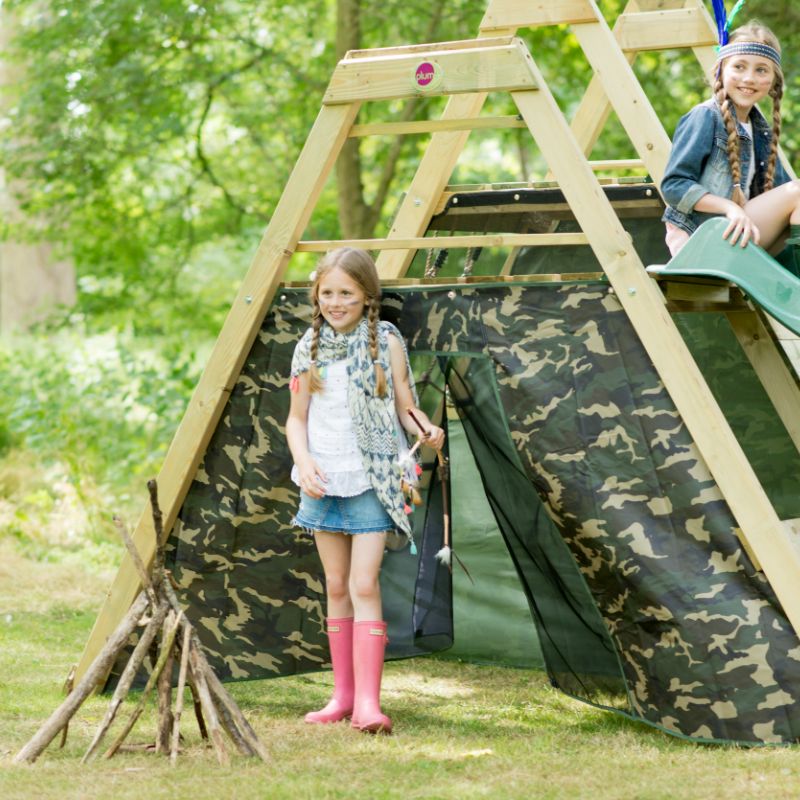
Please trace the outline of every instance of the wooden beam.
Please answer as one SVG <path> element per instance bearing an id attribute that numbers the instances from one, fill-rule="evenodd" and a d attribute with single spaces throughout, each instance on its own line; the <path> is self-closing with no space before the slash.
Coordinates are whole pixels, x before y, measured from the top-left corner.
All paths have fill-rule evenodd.
<path id="1" fill-rule="evenodd" d="M 454 50 L 448 49 L 432 49 L 419 53 L 341 60 L 334 72 L 323 100 L 326 105 L 358 101 L 412 98 L 420 95 L 433 96 L 530 88 L 534 88 L 530 71 L 526 69 L 525 60 L 530 56 L 522 40 L 515 39 L 508 44 Z"/>
<path id="2" fill-rule="evenodd" d="M 534 63 L 539 92 L 513 92 L 515 102 L 558 181 L 610 282 L 738 524 L 761 565 L 792 626 L 800 632 L 800 558 L 789 542 L 773 508 L 670 316 L 657 285 L 647 274 L 630 240 L 586 162 L 579 146 Z"/>
<path id="3" fill-rule="evenodd" d="M 605 92 L 601 81 L 597 75 L 593 74 L 586 91 L 573 117 L 571 128 L 585 155 L 590 155 L 605 125 L 611 110 L 611 105 Z M 688 0 L 629 0 L 622 15 L 616 20 L 613 30 L 615 39 L 618 39 L 625 20 L 637 14 L 661 10 L 681 9 Z M 636 50 L 625 52 L 626 60 L 633 65 L 637 55 Z"/>
<path id="4" fill-rule="evenodd" d="M 764 323 L 759 313 L 751 310 L 725 314 L 741 346 L 774 406 L 777 413 L 798 450 L 800 452 L 800 391 L 796 377 L 787 366 L 777 348 L 779 347 L 770 329 Z"/>
<path id="5" fill-rule="evenodd" d="M 492 0 L 480 24 L 480 31 L 484 33 L 521 27 L 532 28 L 562 24 L 577 24 L 595 21 L 594 11 L 587 0 L 549 0 L 545 2 L 530 0 Z"/>
<path id="6" fill-rule="evenodd" d="M 597 9 L 595 23 L 575 26 L 574 32 L 616 113 L 649 173 L 659 186 L 664 172 L 671 148 L 671 142 L 642 88 L 635 76 L 626 57 L 619 48 L 612 33 Z M 595 8 L 594 0 L 589 0 Z"/>
<path id="7" fill-rule="evenodd" d="M 617 159 L 615 160 L 601 160 L 589 161 L 589 167 L 595 171 L 610 170 L 620 170 L 641 169 L 645 167 L 643 160 L 639 159 Z"/>
<path id="8" fill-rule="evenodd" d="M 497 117 L 478 117 L 460 120 L 456 119 L 423 120 L 408 122 L 389 122 L 354 125 L 349 135 L 353 138 L 371 135 L 398 135 L 421 134 L 445 131 L 470 131 L 478 129 L 502 129 L 527 128 L 524 122 L 516 116 L 501 116 Z"/>
<path id="9" fill-rule="evenodd" d="M 168 451 L 157 479 L 165 537 L 169 534 L 245 360 L 284 273 L 290 256 L 306 225 L 359 108 L 355 104 L 322 107 L 262 240 Z M 77 668 L 75 680 L 79 680 L 129 607 L 139 590 L 139 579 L 130 557 L 126 554 L 96 621 Z M 142 514 L 132 537 L 145 563 L 152 561 L 156 543 L 151 514 L 148 508 Z"/>
<path id="10" fill-rule="evenodd" d="M 499 36 L 491 35 L 476 38 L 450 41 L 354 50 L 347 51 L 342 59 L 349 62 L 354 60 L 371 61 L 395 57 L 412 56 L 416 57 L 429 55 L 434 51 L 455 51 L 480 50 L 486 47 L 501 47 L 513 44 L 514 38 L 513 34 Z"/>
<path id="11" fill-rule="evenodd" d="M 490 234 L 451 236 L 421 237 L 402 239 L 396 238 L 306 241 L 298 242 L 295 252 L 325 252 L 337 247 L 350 247 L 373 251 L 394 250 L 414 250 L 434 248 L 506 247 L 584 245 L 588 243 L 587 237 L 582 233 L 544 233 L 540 234 Z"/>
<path id="12" fill-rule="evenodd" d="M 389 234 L 389 238 L 416 238 L 424 235 L 436 206 L 467 140 L 470 131 L 458 131 L 435 132 L 431 139 L 396 216 Z M 381 279 L 401 278 L 405 273 L 414 255 L 413 251 L 394 250 L 381 251 L 376 263 Z M 478 116 L 486 98 L 486 93 L 454 96 L 448 102 L 441 119 L 460 119 Z"/>
<path id="13" fill-rule="evenodd" d="M 700 47 L 713 46 L 717 44 L 716 32 L 708 29 L 705 16 L 698 9 L 686 8 L 687 9 L 665 10 L 620 15 L 614 29 L 615 37 L 624 51 L 651 51 L 689 47 Z"/>
<path id="14" fill-rule="evenodd" d="M 607 283 L 606 276 L 601 272 L 587 272 L 583 273 L 529 273 L 510 275 L 482 275 L 454 276 L 427 278 L 400 278 L 381 281 L 381 286 L 385 288 L 398 287 L 410 288 L 419 287 L 444 287 L 452 285 L 472 285 L 513 284 L 528 285 L 546 283 L 580 282 L 593 283 Z M 309 288 L 310 281 L 287 281 L 281 285 L 290 288 Z"/>

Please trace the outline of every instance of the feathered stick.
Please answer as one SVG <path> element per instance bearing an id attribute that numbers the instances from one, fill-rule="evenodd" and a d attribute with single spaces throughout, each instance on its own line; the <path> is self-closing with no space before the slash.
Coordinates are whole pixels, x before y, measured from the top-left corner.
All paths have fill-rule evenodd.
<path id="1" fill-rule="evenodd" d="M 712 5 L 716 23 L 718 34 L 719 47 L 723 47 L 728 43 L 730 30 L 735 18 L 745 4 L 746 0 L 738 0 L 729 14 L 726 11 L 724 0 L 712 0 Z"/>
<path id="2" fill-rule="evenodd" d="M 436 559 L 441 563 L 447 566 L 452 573 L 452 559 L 454 558 L 470 580 L 474 584 L 471 574 L 464 563 L 453 550 L 450 544 L 450 520 L 447 488 L 449 480 L 449 464 L 447 458 L 442 454 L 441 450 L 437 450 L 438 472 L 442 489 L 443 517 L 443 547 L 436 553 Z M 427 439 L 429 434 L 414 414 L 411 408 L 407 408 L 407 412 L 419 429 L 422 437 L 415 445 L 416 449 L 423 439 Z"/>
<path id="3" fill-rule="evenodd" d="M 724 0 L 712 0 L 712 6 L 717 28 L 719 45 L 724 46 L 728 40 L 727 15 Z"/>
<path id="4" fill-rule="evenodd" d="M 727 18 L 726 25 L 726 29 L 729 33 L 733 24 L 735 18 L 739 12 L 745 4 L 746 0 L 738 0 L 731 11 Z"/>

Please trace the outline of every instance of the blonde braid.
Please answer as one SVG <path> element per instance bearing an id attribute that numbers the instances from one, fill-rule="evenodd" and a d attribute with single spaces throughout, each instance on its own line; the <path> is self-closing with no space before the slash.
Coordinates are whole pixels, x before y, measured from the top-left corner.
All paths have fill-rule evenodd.
<path id="1" fill-rule="evenodd" d="M 311 394 L 321 391 L 324 387 L 316 362 L 318 347 L 319 333 L 324 320 L 318 301 L 315 297 L 314 302 L 312 325 L 312 336 L 310 350 L 309 385 L 309 390 Z"/>
<path id="2" fill-rule="evenodd" d="M 728 133 L 727 148 L 727 154 L 734 186 L 731 197 L 734 202 L 743 207 L 746 201 L 741 185 L 741 170 L 738 128 L 730 110 L 730 102 L 724 90 L 720 70 L 715 81 L 714 92 L 721 111 L 725 126 Z"/>
<path id="3" fill-rule="evenodd" d="M 770 96 L 773 102 L 772 127 L 772 136 L 771 140 L 764 186 L 764 192 L 773 188 L 774 174 L 777 162 L 779 142 L 781 131 L 781 104 L 783 93 L 783 80 L 779 77 L 770 91 Z"/>
<path id="4" fill-rule="evenodd" d="M 383 368 L 379 362 L 379 349 L 377 323 L 379 319 L 380 305 L 380 298 L 374 297 L 369 302 L 368 319 L 370 354 L 373 361 L 375 372 L 375 383 L 377 396 L 384 397 L 387 389 L 386 378 Z"/>

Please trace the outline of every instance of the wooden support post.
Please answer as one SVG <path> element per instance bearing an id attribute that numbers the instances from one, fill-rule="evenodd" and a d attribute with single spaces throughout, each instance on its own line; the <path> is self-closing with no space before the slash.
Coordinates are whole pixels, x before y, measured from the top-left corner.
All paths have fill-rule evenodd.
<path id="1" fill-rule="evenodd" d="M 778 347 L 772 331 L 756 311 L 738 311 L 725 314 L 742 348 L 773 404 L 778 415 L 798 450 L 800 452 L 800 392 L 797 381 L 778 351 Z"/>
<path id="2" fill-rule="evenodd" d="M 612 107 L 599 77 L 594 73 L 573 117 L 571 128 L 585 155 L 590 155 L 606 123 Z M 684 5 L 685 0 L 635 0 L 631 0 L 615 23 L 613 30 L 615 41 L 619 40 L 624 19 L 628 16 L 648 9 L 652 6 L 657 7 L 680 8 Z M 630 51 L 625 54 L 628 63 L 633 64 L 637 55 L 637 51 Z"/>
<path id="3" fill-rule="evenodd" d="M 211 354 L 210 358 L 164 460 L 158 481 L 164 516 L 164 532 L 168 536 L 227 401 L 296 245 L 305 227 L 358 111 L 359 103 L 323 107 L 312 129 Z M 140 581 L 130 557 L 126 555 L 96 621 L 76 671 L 78 681 L 136 596 Z M 133 536 L 134 543 L 144 562 L 149 565 L 155 550 L 155 539 L 151 512 L 147 508 L 141 515 Z"/>
<path id="4" fill-rule="evenodd" d="M 594 0 L 589 0 L 596 11 L 597 20 L 593 23 L 574 26 L 573 31 L 613 107 L 636 150 L 653 179 L 660 184 L 671 149 L 671 142 L 642 88 L 635 76 L 627 59 L 620 49 L 614 36 L 596 6 Z M 556 175 L 552 162 L 550 167 Z"/>
<path id="5" fill-rule="evenodd" d="M 423 236 L 439 200 L 468 138 L 469 131 L 438 132 L 433 135 L 402 203 L 387 238 L 413 238 Z M 405 276 L 415 251 L 396 251 L 386 250 L 381 252 L 376 262 L 381 279 L 391 279 Z M 485 103 L 486 93 L 454 96 L 450 99 L 442 116 L 443 120 L 468 118 L 477 116 Z"/>

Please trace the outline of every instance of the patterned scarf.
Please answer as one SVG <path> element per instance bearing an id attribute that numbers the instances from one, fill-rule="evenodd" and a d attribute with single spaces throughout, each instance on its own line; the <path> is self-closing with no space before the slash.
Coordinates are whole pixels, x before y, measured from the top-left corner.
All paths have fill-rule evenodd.
<path id="1" fill-rule="evenodd" d="M 397 527 L 411 540 L 411 526 L 406 512 L 401 485 L 403 471 L 399 461 L 394 391 L 390 361 L 388 337 L 392 333 L 399 339 L 405 351 L 405 343 L 398 329 L 386 320 L 377 322 L 378 344 L 378 358 L 386 377 L 387 389 L 384 398 L 375 393 L 375 371 L 369 345 L 369 324 L 365 317 L 353 331 L 343 334 L 337 333 L 324 321 L 319 333 L 316 362 L 322 376 L 326 364 L 348 358 L 348 407 L 354 427 L 366 475 L 379 500 Z M 310 352 L 313 330 L 308 329 L 295 349 L 291 370 L 293 380 L 311 367 Z M 418 402 L 413 376 L 406 351 L 406 364 L 415 406 Z"/>

